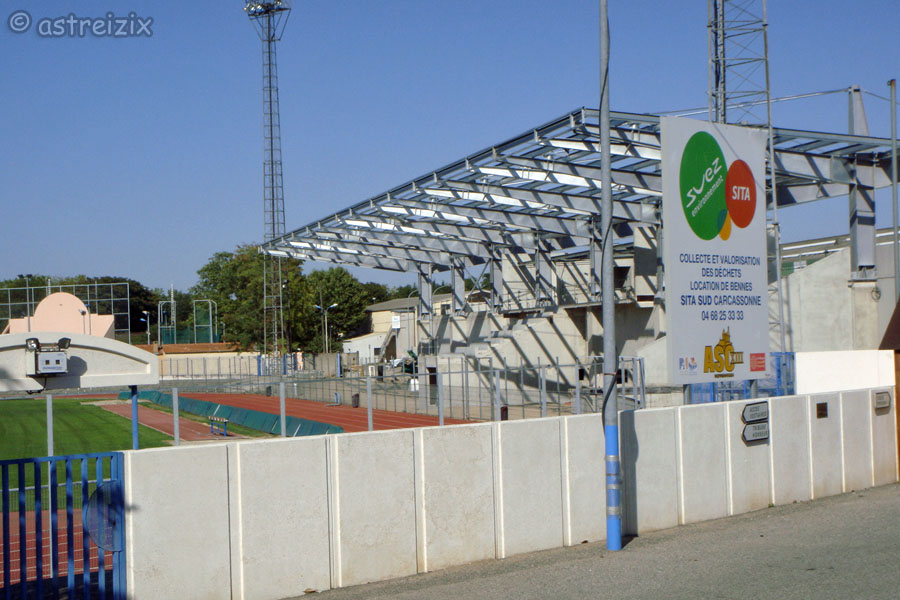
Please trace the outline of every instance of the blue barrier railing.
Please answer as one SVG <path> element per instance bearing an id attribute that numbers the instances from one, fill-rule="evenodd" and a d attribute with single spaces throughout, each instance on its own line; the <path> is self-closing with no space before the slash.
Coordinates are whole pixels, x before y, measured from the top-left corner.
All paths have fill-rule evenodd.
<path id="1" fill-rule="evenodd" d="M 281 417 L 277 414 L 253 410 L 191 398 L 187 396 L 179 396 L 179 408 L 181 412 L 207 417 L 220 417 L 228 419 L 229 423 L 235 424 L 271 434 L 277 434 L 280 430 Z M 285 423 L 288 437 L 343 433 L 343 427 L 335 425 L 287 415 Z M 139 400 L 147 400 L 155 404 L 169 408 L 173 407 L 171 394 L 152 390 L 145 390 L 138 393 Z M 121 392 L 118 399 L 129 399 L 129 392 Z M 211 435 L 215 432 L 211 428 Z"/>
<path id="2" fill-rule="evenodd" d="M 769 377 L 757 380 L 757 390 L 756 397 L 772 397 L 792 395 L 795 393 L 794 360 L 794 352 L 770 352 L 768 358 L 769 362 L 767 371 Z M 752 381 L 736 381 L 732 382 L 718 382 L 691 384 L 691 403 L 696 404 L 746 399 L 752 398 Z"/>
<path id="3" fill-rule="evenodd" d="M 122 453 L 114 452 L 24 459 L 0 460 L 0 507 L 2 511 L 2 585 L 0 599 L 44 597 L 45 593 L 59 599 L 61 590 L 66 590 L 68 599 L 78 597 L 120 600 L 126 598 L 125 559 L 125 539 Z M 10 525 L 14 516 L 18 527 Z"/>

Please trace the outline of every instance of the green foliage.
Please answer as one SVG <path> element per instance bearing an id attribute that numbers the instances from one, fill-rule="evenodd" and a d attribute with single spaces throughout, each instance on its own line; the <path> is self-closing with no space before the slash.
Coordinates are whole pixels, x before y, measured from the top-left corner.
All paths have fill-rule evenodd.
<path id="1" fill-rule="evenodd" d="M 328 307 L 328 335 L 331 352 L 337 350 L 341 340 L 354 336 L 366 326 L 367 320 L 365 309 L 372 302 L 367 290 L 372 291 L 357 280 L 345 268 L 336 267 L 326 270 L 313 271 L 305 277 L 300 290 L 299 303 L 292 315 L 298 324 L 298 338 L 304 350 L 323 353 L 325 347 L 323 334 L 324 322 L 324 308 Z"/>
<path id="2" fill-rule="evenodd" d="M 418 297 L 418 290 L 416 286 L 411 284 L 396 287 L 391 289 L 389 299 L 395 299 L 411 297 Z"/>
<path id="3" fill-rule="evenodd" d="M 190 290 L 194 297 L 200 299 L 211 299 L 217 303 L 219 319 L 225 326 L 225 341 L 237 343 L 241 348 L 250 349 L 261 346 L 264 338 L 263 291 L 264 257 L 254 245 L 241 245 L 233 252 L 218 252 L 198 272 L 200 282 Z M 281 259 L 286 334 L 290 345 L 297 339 L 295 322 L 292 316 L 299 296 L 302 279 L 299 268 L 302 262 L 294 259 Z"/>
<path id="4" fill-rule="evenodd" d="M 391 299 L 391 290 L 385 285 L 372 282 L 362 284 L 363 295 L 367 305 L 378 303 Z"/>

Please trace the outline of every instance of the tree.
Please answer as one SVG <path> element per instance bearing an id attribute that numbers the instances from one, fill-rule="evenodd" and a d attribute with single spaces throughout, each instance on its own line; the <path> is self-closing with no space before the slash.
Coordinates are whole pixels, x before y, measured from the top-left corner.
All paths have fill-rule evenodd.
<path id="1" fill-rule="evenodd" d="M 411 297 L 418 297 L 418 288 L 414 285 L 408 284 L 392 288 L 390 292 L 390 297 L 387 299 L 395 299 Z"/>
<path id="2" fill-rule="evenodd" d="M 263 287 L 264 258 L 255 245 L 239 245 L 234 252 L 218 252 L 198 271 L 199 282 L 190 290 L 194 298 L 213 300 L 217 304 L 220 323 L 225 324 L 225 340 L 236 343 L 243 349 L 261 348 L 264 340 Z M 301 261 L 295 259 L 281 258 L 283 286 L 282 302 L 286 333 L 286 344 L 291 345 L 297 338 L 296 323 L 293 317 L 295 300 L 298 296 L 303 277 L 300 272 Z"/>
<path id="3" fill-rule="evenodd" d="M 369 282 L 365 283 L 361 283 L 364 297 L 367 304 L 373 304 L 382 302 L 391 299 L 390 289 L 386 285 L 373 282 Z"/>
<path id="4" fill-rule="evenodd" d="M 364 329 L 367 323 L 365 309 L 371 302 L 371 295 L 366 295 L 373 289 L 366 284 L 362 284 L 341 266 L 325 270 L 312 271 L 304 279 L 294 314 L 299 324 L 299 338 L 302 349 L 315 352 L 321 352 L 325 350 L 324 335 L 324 309 L 328 306 L 328 339 L 332 350 L 338 350 L 340 340 L 352 337 Z"/>

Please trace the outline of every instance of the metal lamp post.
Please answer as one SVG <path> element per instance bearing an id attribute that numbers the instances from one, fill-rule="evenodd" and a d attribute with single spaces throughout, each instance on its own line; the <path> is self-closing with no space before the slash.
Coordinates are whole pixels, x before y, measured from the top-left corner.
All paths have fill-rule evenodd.
<path id="1" fill-rule="evenodd" d="M 144 310 L 142 313 L 144 315 L 144 319 L 146 323 L 146 327 L 147 343 L 148 347 L 150 344 L 150 326 L 149 311 Z"/>
<path id="2" fill-rule="evenodd" d="M 328 332 L 328 312 L 329 310 L 338 306 L 339 304 L 335 303 L 324 308 L 319 305 L 315 305 L 315 308 L 323 312 L 324 316 L 323 330 L 324 348 L 326 355 L 329 351 Z"/>
<path id="3" fill-rule="evenodd" d="M 27 329 L 30 333 L 31 329 L 30 327 L 31 311 L 30 281 L 34 274 L 19 274 L 17 278 L 25 279 L 26 287 L 25 285 L 26 293 L 26 307 Z"/>

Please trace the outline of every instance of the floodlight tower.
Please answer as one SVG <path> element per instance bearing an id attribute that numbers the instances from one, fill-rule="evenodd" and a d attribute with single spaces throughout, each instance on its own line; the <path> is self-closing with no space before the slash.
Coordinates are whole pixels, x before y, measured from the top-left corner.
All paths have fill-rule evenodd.
<path id="1" fill-rule="evenodd" d="M 766 30 L 766 0 L 708 0 L 709 99 L 710 120 L 722 123 L 745 123 L 755 125 L 766 125 L 769 121 L 766 108 L 769 96 Z"/>
<path id="2" fill-rule="evenodd" d="M 772 123 L 768 44 L 767 0 L 708 0 L 709 104 L 709 120 L 721 123 L 739 123 L 766 127 L 768 132 L 768 175 L 766 183 L 768 230 L 773 237 L 775 252 L 768 258 L 773 263 L 777 285 L 778 313 L 771 318 L 770 327 L 777 332 L 782 353 L 787 350 L 784 323 L 783 288 L 781 273 L 780 230 L 776 192 L 774 137 Z"/>
<path id="3" fill-rule="evenodd" d="M 276 59 L 276 42 L 280 41 L 291 10 L 287 0 L 249 1 L 245 3 L 244 10 L 256 29 L 262 43 L 263 71 L 264 189 L 264 241 L 268 242 L 285 234 L 285 222 L 278 85 Z M 268 255 L 264 256 L 264 353 L 279 354 L 281 341 L 284 337 L 284 329 L 282 305 L 282 271 L 281 258 Z"/>

